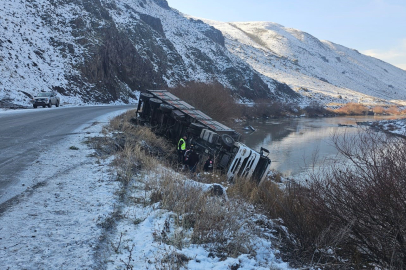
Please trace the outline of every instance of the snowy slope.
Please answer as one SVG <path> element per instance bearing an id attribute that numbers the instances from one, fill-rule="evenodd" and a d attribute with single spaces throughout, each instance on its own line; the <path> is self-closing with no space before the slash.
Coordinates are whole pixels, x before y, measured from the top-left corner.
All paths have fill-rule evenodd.
<path id="1" fill-rule="evenodd" d="M 291 28 L 287 28 L 275 23 L 267 22 L 244 22 L 226 23 L 206 20 L 204 21 L 220 30 L 226 38 L 226 46 L 233 53 L 248 63 L 255 69 L 265 76 L 284 82 L 303 95 L 317 98 L 326 103 L 333 101 L 340 102 L 361 102 L 365 103 L 388 102 L 396 102 L 396 100 L 406 100 L 406 71 L 393 66 L 380 60 L 362 54 L 355 50 L 327 41 L 321 41 L 307 33 Z"/>
<path id="2" fill-rule="evenodd" d="M 272 79 L 262 80 L 261 75 L 242 60 L 227 50 L 221 32 L 200 21 L 190 20 L 177 11 L 170 8 L 165 0 L 108 0 L 96 1 L 56 0 L 52 1 L 40 0 L 6 0 L 0 2 L 0 100 L 9 100 L 15 104 L 29 105 L 30 96 L 40 91 L 57 90 L 63 97 L 61 102 L 76 103 L 107 103 L 120 101 L 127 103 L 133 99 L 135 90 L 164 88 L 192 81 L 207 82 L 219 82 L 247 97 L 283 97 L 295 94 L 292 90 Z"/>
<path id="3" fill-rule="evenodd" d="M 55 27 L 65 25 L 71 14 L 77 13 L 81 14 L 82 12 L 77 6 L 71 5 L 52 5 L 47 1 L 43 0 L 33 1 L 0 1 L 0 99 L 9 98 L 18 104 L 27 104 L 30 98 L 21 91 L 33 94 L 41 90 L 48 91 L 56 87 L 66 87 L 69 83 L 67 75 L 77 72 L 71 67 L 77 62 L 82 61 L 81 53 L 83 52 L 83 48 L 75 43 L 68 26 L 64 27 Z M 69 43 L 76 52 L 72 54 L 63 54 L 55 44 L 52 44 L 56 36 L 59 41 Z M 46 14 L 53 14 L 53 16 L 47 16 L 48 24 L 45 23 L 42 16 Z"/>
<path id="4" fill-rule="evenodd" d="M 128 103 L 134 101 L 136 90 L 161 89 L 191 82 L 219 82 L 235 91 L 243 98 L 254 99 L 266 97 L 288 101 L 298 101 L 300 95 L 325 102 L 342 102 L 385 103 L 406 100 L 406 72 L 374 58 L 363 55 L 354 50 L 326 41 L 321 41 L 306 33 L 269 22 L 228 23 L 199 20 L 189 17 L 169 7 L 165 0 L 52 0 L 5 0 L 0 2 L 0 104 L 7 102 L 26 106 L 30 105 L 30 97 L 41 91 L 56 90 L 61 96 L 62 104 L 97 103 Z"/>

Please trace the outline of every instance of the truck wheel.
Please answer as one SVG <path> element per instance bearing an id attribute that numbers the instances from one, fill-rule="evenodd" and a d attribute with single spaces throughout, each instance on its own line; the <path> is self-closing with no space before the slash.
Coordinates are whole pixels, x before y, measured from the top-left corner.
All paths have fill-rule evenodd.
<path id="1" fill-rule="evenodd" d="M 221 142 L 224 146 L 231 147 L 234 145 L 234 140 L 230 135 L 226 134 L 222 134 L 221 137 Z"/>
<path id="2" fill-rule="evenodd" d="M 34 108 L 37 108 L 37 105 L 33 105 Z"/>
<path id="3" fill-rule="evenodd" d="M 140 95 L 140 99 L 145 98 L 145 99 L 149 99 L 153 97 L 154 96 L 148 93 L 141 93 Z"/>
<path id="4" fill-rule="evenodd" d="M 201 132 L 204 127 L 205 129 L 205 126 L 201 124 L 197 123 L 193 123 L 191 124 L 190 124 L 188 128 L 188 132 L 198 136 Z"/>
<path id="5" fill-rule="evenodd" d="M 160 106 L 162 103 L 162 101 L 156 98 L 151 98 L 149 101 L 149 102 L 151 106 L 156 108 Z"/>
<path id="6" fill-rule="evenodd" d="M 57 102 L 56 105 L 56 107 L 59 107 L 59 102 Z"/>
<path id="7" fill-rule="evenodd" d="M 47 106 L 50 108 L 52 107 L 52 105 L 51 100 Z"/>
<path id="8" fill-rule="evenodd" d="M 161 104 L 160 106 L 160 110 L 164 113 L 170 113 L 174 108 L 173 106 L 165 104 Z"/>

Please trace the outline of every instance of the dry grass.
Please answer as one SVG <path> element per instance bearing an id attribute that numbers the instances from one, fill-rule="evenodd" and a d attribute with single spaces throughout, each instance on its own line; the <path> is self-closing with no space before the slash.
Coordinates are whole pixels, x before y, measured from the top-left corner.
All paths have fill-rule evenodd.
<path id="1" fill-rule="evenodd" d="M 243 222 L 246 211 L 244 204 L 236 200 L 225 200 L 224 197 L 212 196 L 210 192 L 204 191 L 199 184 L 190 180 L 185 181 L 177 174 L 167 172 L 162 175 L 161 179 L 150 183 L 151 187 L 153 191 L 150 198 L 152 203 L 159 201 L 162 208 L 172 211 L 178 216 L 177 221 L 177 225 L 186 229 L 193 228 L 193 232 L 190 238 L 191 243 L 202 244 L 209 244 L 214 251 L 221 253 L 226 253 L 230 256 L 236 256 L 250 251 L 250 234 L 243 228 L 248 225 Z M 179 241 L 179 239 L 175 242 L 181 246 L 187 241 Z"/>
<path id="2" fill-rule="evenodd" d="M 130 110 L 116 117 L 115 117 L 109 121 L 109 125 L 104 128 L 108 129 L 110 131 L 121 131 L 123 132 L 129 128 L 130 128 L 134 125 L 131 124 L 131 119 L 135 118 L 136 114 L 136 110 L 134 109 L 135 110 Z"/>
<path id="3" fill-rule="evenodd" d="M 152 171 L 156 169 L 158 165 L 167 163 L 175 154 L 175 148 L 163 138 L 155 135 L 148 127 L 136 126 L 131 122 L 135 115 L 135 109 L 126 113 L 116 117 L 111 120 L 105 131 L 114 133 L 114 142 L 108 141 L 110 143 L 114 143 L 117 150 L 113 164 L 116 168 L 120 179 L 126 183 L 130 181 L 134 174 L 141 171 Z"/>

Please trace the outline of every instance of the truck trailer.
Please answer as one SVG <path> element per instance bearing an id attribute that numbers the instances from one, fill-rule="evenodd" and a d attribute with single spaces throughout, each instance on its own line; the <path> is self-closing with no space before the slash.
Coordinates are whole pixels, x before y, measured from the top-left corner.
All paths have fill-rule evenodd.
<path id="1" fill-rule="evenodd" d="M 214 120 L 210 117 L 174 95 L 166 90 L 149 90 L 141 93 L 136 112 L 136 120 L 138 124 L 150 126 L 155 133 L 165 137 L 169 140 L 176 144 L 181 137 L 187 135 L 187 145 L 193 145 L 194 149 L 201 155 L 213 155 L 215 168 L 227 175 L 227 179 L 231 182 L 237 177 L 249 178 L 258 183 L 262 181 L 267 175 L 270 169 L 271 160 L 268 156 L 270 152 L 266 149 L 261 147 L 259 153 L 240 142 L 241 134 L 230 128 Z"/>

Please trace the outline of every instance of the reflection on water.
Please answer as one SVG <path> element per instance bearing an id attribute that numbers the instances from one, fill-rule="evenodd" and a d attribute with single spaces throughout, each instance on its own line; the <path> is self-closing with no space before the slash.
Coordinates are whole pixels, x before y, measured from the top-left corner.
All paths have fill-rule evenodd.
<path id="1" fill-rule="evenodd" d="M 337 151 L 333 145 L 332 138 L 333 134 L 341 138 L 345 134 L 349 135 L 357 133 L 362 128 L 355 122 L 372 121 L 387 119 L 392 119 L 393 117 L 356 116 L 358 117 L 311 118 L 299 118 L 277 119 L 262 121 L 253 121 L 236 126 L 235 129 L 242 134 L 242 142 L 254 149 L 259 150 L 261 146 L 271 151 L 269 156 L 272 161 L 271 168 L 282 173 L 285 177 L 304 177 L 313 167 L 318 168 L 322 166 L 323 162 L 337 158 Z M 252 126 L 255 130 L 254 132 L 243 129 L 248 125 Z"/>

